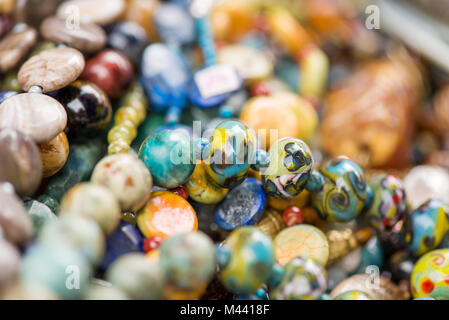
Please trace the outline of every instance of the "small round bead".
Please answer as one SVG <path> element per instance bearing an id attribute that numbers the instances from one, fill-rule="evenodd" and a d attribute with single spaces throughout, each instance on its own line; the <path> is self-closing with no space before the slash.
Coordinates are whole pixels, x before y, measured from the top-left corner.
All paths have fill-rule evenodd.
<path id="1" fill-rule="evenodd" d="M 146 238 L 143 243 L 142 248 L 145 254 L 153 250 L 158 249 L 161 244 L 163 240 L 162 238 L 157 236 L 153 236 L 153 237 Z"/>
<path id="2" fill-rule="evenodd" d="M 295 206 L 292 206 L 284 210 L 283 215 L 283 219 L 285 223 L 288 227 L 298 224 L 301 224 L 303 221 L 303 215 L 301 209 Z"/>
<path id="3" fill-rule="evenodd" d="M 108 136 L 108 143 L 112 143 L 114 141 L 118 140 L 122 140 L 126 142 L 127 144 L 131 144 L 137 133 L 135 128 L 133 128 L 134 130 L 133 132 L 129 127 L 121 125 L 116 125 L 109 131 Z"/>
<path id="4" fill-rule="evenodd" d="M 109 146 L 108 147 L 108 154 L 111 155 L 116 154 L 129 153 L 129 152 L 131 148 L 129 144 L 125 141 L 121 140 L 114 140 L 116 141 L 111 142 Z"/>
<path id="5" fill-rule="evenodd" d="M 124 120 L 128 120 L 135 124 L 137 128 L 137 126 L 141 123 L 139 123 L 139 115 L 137 111 L 137 110 L 132 107 L 128 106 L 121 108 L 116 112 L 114 120 L 115 120 L 115 123 L 120 123 L 124 121 Z"/>

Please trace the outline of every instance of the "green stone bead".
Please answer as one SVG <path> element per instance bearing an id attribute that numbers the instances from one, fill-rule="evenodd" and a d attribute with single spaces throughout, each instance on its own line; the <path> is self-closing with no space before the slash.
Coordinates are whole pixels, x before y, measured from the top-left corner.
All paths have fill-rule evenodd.
<path id="1" fill-rule="evenodd" d="M 48 206 L 36 200 L 31 199 L 25 201 L 25 206 L 27 211 L 31 218 L 33 225 L 33 232 L 34 236 L 40 233 L 41 228 L 42 230 L 43 225 L 52 220 L 57 220 L 57 217 Z"/>
<path id="2" fill-rule="evenodd" d="M 55 199 L 48 195 L 44 194 L 42 195 L 40 195 L 36 200 L 40 202 L 49 207 L 51 211 L 55 213 L 59 211 L 59 202 Z"/>

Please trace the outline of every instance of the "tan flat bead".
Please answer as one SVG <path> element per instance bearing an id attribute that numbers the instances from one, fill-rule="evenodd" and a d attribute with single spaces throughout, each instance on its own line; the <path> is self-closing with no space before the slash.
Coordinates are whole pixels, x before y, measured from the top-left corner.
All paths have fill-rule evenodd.
<path id="1" fill-rule="evenodd" d="M 101 25 L 106 25 L 111 23 L 118 19 L 125 9 L 125 0 L 72 0 L 64 2 L 60 5 L 57 11 L 57 16 L 64 19 L 73 18 L 78 10 L 82 21 L 86 21 Z"/>
<path id="2" fill-rule="evenodd" d="M 38 34 L 36 30 L 32 28 L 26 27 L 24 30 L 17 32 L 12 33 L 6 36 L 0 43 L 0 71 L 4 73 L 10 70 L 16 66 L 34 45 L 37 42 Z"/>
<path id="3" fill-rule="evenodd" d="M 29 136 L 37 143 L 44 143 L 50 141 L 63 131 L 67 123 L 67 115 L 63 106 L 56 100 L 43 94 L 35 93 L 23 93 L 7 99 L 0 106 L 0 128 L 6 128 L 8 127 L 16 129 Z"/>
<path id="4" fill-rule="evenodd" d="M 67 24 L 66 19 L 59 18 L 54 16 L 46 18 L 41 26 L 40 30 L 43 37 L 50 41 L 60 44 L 65 44 L 86 53 L 94 53 L 100 50 L 105 46 L 107 39 L 106 34 L 102 28 L 95 24 L 89 23 L 80 23 L 79 28 L 75 28 Z"/>
<path id="5" fill-rule="evenodd" d="M 83 55 L 78 50 L 70 48 L 55 48 L 44 51 L 39 54 L 32 57 L 26 61 L 19 71 L 18 76 L 19 83 L 23 90 L 27 91 L 34 86 L 38 86 L 42 88 L 44 92 L 51 92 L 62 88 L 68 85 L 77 79 L 83 71 L 85 65 L 85 61 Z"/>

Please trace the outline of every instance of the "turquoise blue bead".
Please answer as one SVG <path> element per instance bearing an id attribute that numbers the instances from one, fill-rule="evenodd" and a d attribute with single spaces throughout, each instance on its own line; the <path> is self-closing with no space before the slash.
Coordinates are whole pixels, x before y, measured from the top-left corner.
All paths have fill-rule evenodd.
<path id="1" fill-rule="evenodd" d="M 195 165 L 193 161 L 193 148 L 189 137 L 177 130 L 162 130 L 151 135 L 142 145 L 139 152 L 139 157 L 144 163 L 150 171 L 153 177 L 154 183 L 159 186 L 170 189 L 175 188 L 186 182 L 193 172 Z"/>
<path id="2" fill-rule="evenodd" d="M 87 260 L 75 249 L 70 246 L 54 243 L 56 244 L 37 244 L 31 248 L 26 252 L 22 262 L 20 273 L 20 281 L 25 284 L 33 284 L 40 285 L 51 290 L 61 298 L 65 300 L 78 299 L 82 298 L 83 292 L 87 289 L 92 270 Z"/>
<path id="3" fill-rule="evenodd" d="M 362 247 L 361 252 L 361 262 L 356 272 L 357 273 L 365 273 L 367 266 L 373 266 L 382 267 L 383 262 L 384 258 L 384 252 L 382 244 L 380 239 L 378 236 L 374 236 Z"/>

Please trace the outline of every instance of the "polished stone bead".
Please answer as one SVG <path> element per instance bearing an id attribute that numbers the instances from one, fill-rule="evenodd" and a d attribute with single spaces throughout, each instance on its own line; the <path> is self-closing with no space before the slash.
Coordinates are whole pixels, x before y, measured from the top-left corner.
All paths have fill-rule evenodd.
<path id="1" fill-rule="evenodd" d="M 247 178 L 244 182 L 234 188 L 227 194 L 225 198 L 217 207 L 215 214 L 215 219 L 218 226 L 226 230 L 233 230 L 242 226 L 253 224 L 259 220 L 265 209 L 267 201 L 262 185 L 259 181 L 253 178 Z"/>
<path id="2" fill-rule="evenodd" d="M 60 212 L 60 216 L 63 216 L 67 214 L 76 214 L 94 219 L 100 226 L 105 234 L 109 235 L 116 229 L 119 224 L 121 214 L 119 202 L 108 188 L 90 183 L 80 183 L 72 188 L 66 193 L 61 201 Z"/>
<path id="3" fill-rule="evenodd" d="M 0 41 L 0 71 L 4 73 L 10 70 L 16 66 L 20 61 L 29 51 L 33 47 L 36 42 L 38 37 L 38 33 L 33 28 L 25 27 L 24 29 L 19 31 L 10 33 L 10 34 Z"/>
<path id="4" fill-rule="evenodd" d="M 84 56 L 78 50 L 71 48 L 55 48 L 53 49 L 45 50 L 27 60 L 19 70 L 18 77 L 19 82 L 23 90 L 28 91 L 31 87 L 36 86 L 41 87 L 44 92 L 51 92 L 63 88 L 77 79 L 82 72 L 85 66 Z"/>
<path id="5" fill-rule="evenodd" d="M 112 118 L 112 108 L 108 98 L 104 92 L 93 83 L 86 81 L 76 81 L 55 93 L 55 99 L 59 101 L 64 107 L 67 113 L 68 121 L 68 134 L 70 137 L 91 136 L 97 135 L 106 130 L 110 123 Z"/>
<path id="6" fill-rule="evenodd" d="M 127 57 L 117 51 L 109 49 L 106 49 L 101 51 L 95 56 L 88 60 L 81 78 L 92 82 L 102 89 L 111 99 L 116 99 L 121 97 L 126 91 L 132 83 L 134 72 L 133 66 Z"/>
<path id="7" fill-rule="evenodd" d="M 52 15 L 56 12 L 57 8 L 64 0 L 44 0 L 46 1 L 38 0 L 15 0 L 16 3 L 14 13 L 15 20 L 18 22 L 22 22 L 37 28 L 40 26 L 42 21 L 47 17 Z"/>
<path id="8" fill-rule="evenodd" d="M 148 300 L 161 299 L 163 294 L 164 280 L 164 272 L 165 270 L 155 263 L 151 263 L 144 254 L 133 253 L 125 255 L 119 258 L 111 265 L 106 274 L 106 279 L 115 287 L 121 290 L 132 299 L 139 300 Z"/>
<path id="9" fill-rule="evenodd" d="M 134 22 L 126 21 L 128 22 L 122 22 L 114 26 L 112 30 L 108 36 L 108 46 L 113 49 L 118 51 L 125 55 L 134 65 L 139 65 L 140 63 L 142 53 L 148 43 L 148 39 L 145 30 L 138 24 Z"/>
<path id="10" fill-rule="evenodd" d="M 76 7 L 79 13 L 81 20 L 101 25 L 106 25 L 116 21 L 123 12 L 125 8 L 125 0 L 98 0 L 94 1 L 88 0 L 70 0 L 62 3 L 57 10 L 57 16 L 64 19 L 71 18 L 74 13 L 74 7 Z"/>
<path id="11" fill-rule="evenodd" d="M 58 218 L 55 214 L 48 206 L 41 202 L 33 199 L 29 199 L 24 201 L 25 206 L 29 216 L 30 216 L 33 224 L 33 232 L 34 236 L 40 233 L 41 228 L 47 223 L 48 223 L 52 220 L 56 220 Z"/>
<path id="12" fill-rule="evenodd" d="M 100 50 L 105 46 L 107 39 L 106 34 L 103 29 L 95 24 L 80 22 L 79 26 L 73 28 L 67 27 L 67 20 L 52 16 L 45 19 L 39 28 L 44 38 L 57 44 L 64 44 L 79 50 L 84 53 L 88 53 L 89 54 L 94 53 Z"/>
<path id="13" fill-rule="evenodd" d="M 0 263 L 1 267 L 0 272 L 0 288 L 4 288 L 6 287 L 15 281 L 20 267 L 21 259 L 19 251 L 10 243 L 0 238 Z"/>
<path id="14" fill-rule="evenodd" d="M 68 158 L 69 152 L 69 143 L 66 134 L 62 132 L 49 142 L 38 145 L 40 156 L 42 161 L 43 171 L 43 177 L 48 177 L 52 176 L 58 172 L 65 164 Z"/>
<path id="15" fill-rule="evenodd" d="M 13 186 L 16 192 L 21 195 L 30 195 L 34 193 L 41 182 L 42 176 L 42 163 L 39 155 L 39 151 L 36 145 L 29 137 L 14 129 L 8 128 L 0 129 L 0 181 L 10 182 Z"/>
<path id="16" fill-rule="evenodd" d="M 27 135 L 37 143 L 44 143 L 50 141 L 63 131 L 67 122 L 67 115 L 62 105 L 54 99 L 46 95 L 35 93 L 24 93 L 11 97 L 2 103 L 0 110 L 0 128 L 10 127 L 18 130 Z"/>
<path id="17" fill-rule="evenodd" d="M 135 211 L 141 208 L 147 201 L 150 197 L 152 189 L 153 180 L 149 170 L 145 166 L 137 157 L 129 154 L 118 154 L 114 155 L 110 155 L 102 159 L 96 166 L 91 178 L 91 183 L 102 185 L 109 189 L 119 201 L 122 210 L 126 211 L 130 210 Z"/>

